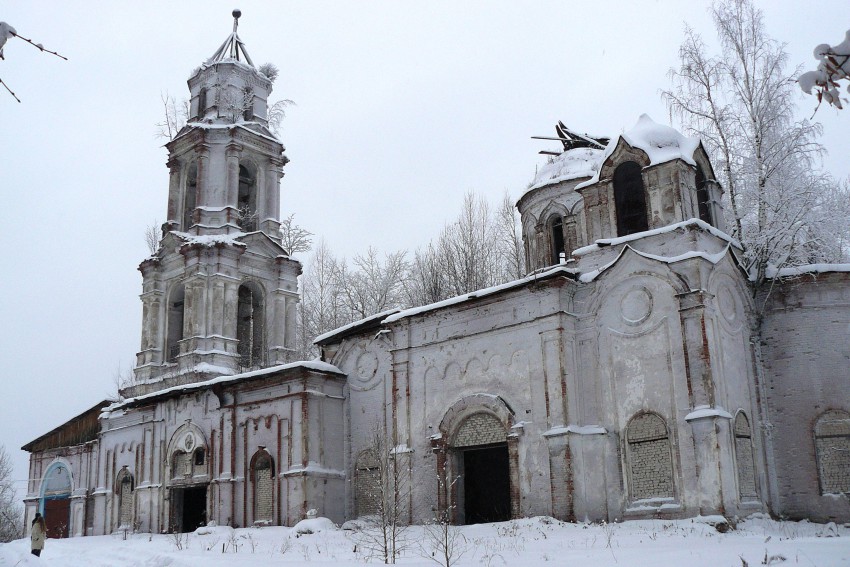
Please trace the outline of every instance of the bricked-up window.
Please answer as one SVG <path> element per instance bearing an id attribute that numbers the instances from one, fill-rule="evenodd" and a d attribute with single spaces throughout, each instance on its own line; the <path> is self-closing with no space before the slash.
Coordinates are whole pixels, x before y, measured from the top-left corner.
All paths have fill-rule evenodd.
<path id="1" fill-rule="evenodd" d="M 563 221 L 562 217 L 556 215 L 550 219 L 549 224 L 551 259 L 551 264 L 559 264 L 562 260 L 562 256 L 565 255 L 565 246 L 563 225 Z"/>
<path id="2" fill-rule="evenodd" d="M 624 236 L 635 233 L 648 230 L 648 219 L 644 186 L 641 173 L 642 167 L 637 163 L 630 160 L 621 164 L 614 170 L 613 180 L 618 236 Z"/>
<path id="3" fill-rule="evenodd" d="M 358 455 L 355 467 L 355 497 L 356 515 L 360 517 L 379 513 L 382 489 L 381 476 L 379 466 L 379 461 L 374 451 L 366 450 Z"/>
<path id="4" fill-rule="evenodd" d="M 736 458 L 739 489 L 740 498 L 753 497 L 757 497 L 754 456 L 752 442 L 751 428 L 747 417 L 743 412 L 739 412 L 736 417 L 734 423 L 735 453 Z"/>
<path id="5" fill-rule="evenodd" d="M 823 494 L 850 493 L 850 415 L 846 411 L 832 410 L 823 414 L 818 420 L 815 427 L 815 440 L 821 490 Z"/>
<path id="6" fill-rule="evenodd" d="M 172 478 L 176 479 L 184 477 L 191 476 L 192 472 L 192 461 L 189 454 L 183 451 L 176 451 L 172 457 Z"/>
<path id="7" fill-rule="evenodd" d="M 452 447 L 457 448 L 491 445 L 498 443 L 505 443 L 507 439 L 505 427 L 497 417 L 487 413 L 477 413 L 465 419 L 455 434 Z"/>
<path id="8" fill-rule="evenodd" d="M 665 422 L 661 417 L 655 414 L 648 413 L 635 416 L 627 426 L 626 434 L 631 500 L 661 498 L 670 498 L 674 497 L 671 446 Z"/>
<path id="9" fill-rule="evenodd" d="M 116 481 L 116 490 L 119 496 L 119 526 L 132 527 L 133 519 L 133 494 L 134 484 L 132 474 L 125 468 L 120 472 Z"/>
<path id="10" fill-rule="evenodd" d="M 266 450 L 262 449 L 256 453 L 252 459 L 251 471 L 254 493 L 254 499 L 255 521 L 270 521 L 273 519 L 274 503 L 274 466 L 273 459 Z"/>

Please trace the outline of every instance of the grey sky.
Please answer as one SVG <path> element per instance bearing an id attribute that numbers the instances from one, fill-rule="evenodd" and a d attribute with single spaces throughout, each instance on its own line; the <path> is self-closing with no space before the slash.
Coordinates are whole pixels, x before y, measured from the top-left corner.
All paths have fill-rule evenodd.
<path id="1" fill-rule="evenodd" d="M 271 100 L 293 99 L 281 135 L 290 159 L 282 185 L 282 212 L 326 241 L 338 255 L 350 256 L 372 245 L 383 251 L 421 247 L 458 213 L 465 191 L 474 190 L 494 201 L 507 191 L 516 200 L 545 158 L 536 151 L 555 147 L 529 137 L 552 134 L 556 120 L 591 134 L 612 135 L 632 127 L 642 112 L 665 124 L 668 116 L 658 91 L 668 85 L 667 71 L 675 62 L 685 20 L 713 45 L 714 35 L 705 1 L 610 1 L 604 2 L 381 2 L 238 2 L 243 14 L 238 30 L 256 64 L 271 61 L 281 69 Z M 26 478 L 27 455 L 17 448 L 109 395 L 118 366 L 129 369 L 139 344 L 141 278 L 135 267 L 147 254 L 142 235 L 147 224 L 164 221 L 167 189 L 166 153 L 153 125 L 162 119 L 161 92 L 184 98 L 188 74 L 215 51 L 231 30 L 234 1 L 174 2 L 20 2 L 0 4 L 0 17 L 22 34 L 70 58 L 67 63 L 12 38 L 7 44 L 0 76 L 22 99 L 21 105 L 0 89 L 0 185 L 5 233 L 2 269 L 0 441 L 15 457 L 18 479 Z M 819 1 L 817 11 L 796 0 L 763 4 L 769 34 L 787 44 L 792 64 L 815 68 L 812 50 L 817 43 L 839 43 L 849 25 L 846 0 Z M 839 179 L 850 175 L 849 112 L 822 107 L 816 117 L 823 124 L 828 168 Z M 810 117 L 816 101 L 800 96 L 801 116 Z"/>

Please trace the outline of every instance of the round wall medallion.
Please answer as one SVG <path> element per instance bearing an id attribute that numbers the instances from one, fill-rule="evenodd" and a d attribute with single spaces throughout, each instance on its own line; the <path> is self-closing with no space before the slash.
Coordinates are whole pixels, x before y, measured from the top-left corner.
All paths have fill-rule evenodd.
<path id="1" fill-rule="evenodd" d="M 718 292 L 717 299 L 720 311 L 723 317 L 730 323 L 732 323 L 736 321 L 738 317 L 738 304 L 732 291 L 728 286 L 723 286 Z"/>
<path id="2" fill-rule="evenodd" d="M 374 352 L 366 351 L 359 355 L 356 362 L 356 369 L 357 375 L 356 377 L 359 382 L 365 383 L 371 381 L 376 375 L 378 367 L 378 360 L 377 356 Z"/>
<path id="3" fill-rule="evenodd" d="M 187 452 L 191 451 L 195 444 L 193 435 L 191 433 L 187 433 L 184 439 L 184 446 Z"/>
<path id="4" fill-rule="evenodd" d="M 651 313 L 653 304 L 652 296 L 646 288 L 641 287 L 630 290 L 622 297 L 620 305 L 622 318 L 628 324 L 633 325 L 637 325 L 644 322 L 648 318 Z"/>

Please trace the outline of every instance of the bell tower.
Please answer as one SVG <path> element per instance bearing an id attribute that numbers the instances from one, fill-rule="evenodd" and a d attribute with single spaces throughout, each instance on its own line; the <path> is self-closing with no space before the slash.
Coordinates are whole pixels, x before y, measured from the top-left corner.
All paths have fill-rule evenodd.
<path id="1" fill-rule="evenodd" d="M 268 129 L 267 104 L 273 81 L 256 68 L 237 32 L 240 11 L 234 10 L 233 30 L 218 50 L 187 79 L 191 97 L 188 122 L 168 144 L 169 183 L 167 217 L 158 251 L 139 265 L 143 278 L 143 313 L 141 349 L 137 356 L 134 384 L 123 395 L 134 396 L 168 387 L 289 362 L 294 354 L 297 281 L 302 266 L 280 244 L 280 182 L 287 159 L 282 142 Z"/>

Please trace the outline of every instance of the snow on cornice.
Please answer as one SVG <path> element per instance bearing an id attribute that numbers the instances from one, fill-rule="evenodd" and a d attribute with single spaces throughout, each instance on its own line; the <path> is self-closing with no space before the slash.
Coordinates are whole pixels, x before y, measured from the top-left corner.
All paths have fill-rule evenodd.
<path id="1" fill-rule="evenodd" d="M 607 434 L 607 429 L 598 425 L 587 425 L 583 426 L 575 425 L 559 425 L 561 426 L 556 426 L 542 433 L 542 436 L 549 437 L 559 436 L 568 434 L 587 435 L 598 435 Z"/>
<path id="2" fill-rule="evenodd" d="M 172 140 L 172 142 L 186 135 L 193 129 L 202 129 L 207 130 L 224 129 L 241 128 L 257 136 L 282 146 L 284 144 L 279 139 L 268 131 L 262 123 L 255 121 L 247 121 L 241 120 L 237 122 L 212 123 L 206 122 L 192 121 L 188 122 L 181 132 Z M 248 127 L 255 125 L 267 131 L 265 132 L 256 130 Z"/>
<path id="3" fill-rule="evenodd" d="M 569 180 L 595 176 L 602 161 L 603 150 L 592 148 L 577 148 L 565 152 L 553 158 L 546 164 L 540 168 L 528 189 L 530 191 L 535 189 Z"/>
<path id="4" fill-rule="evenodd" d="M 787 267 L 778 269 L 774 266 L 768 266 L 766 270 L 766 277 L 770 279 L 788 277 L 795 277 L 805 275 L 810 275 L 819 273 L 850 272 L 850 264 L 810 264 L 792 267 Z"/>
<path id="5" fill-rule="evenodd" d="M 706 405 L 695 406 L 694 410 L 684 417 L 685 421 L 689 421 L 709 417 L 718 417 L 728 419 L 732 419 L 732 415 L 722 408 L 718 407 L 713 407 Z"/>
<path id="6" fill-rule="evenodd" d="M 247 234 L 243 232 L 239 232 L 227 234 L 197 235 L 193 235 L 188 233 L 177 231 L 171 231 L 171 233 L 185 241 L 186 245 L 192 245 L 209 248 L 228 245 L 246 247 L 248 246 L 244 243 L 237 240 Z"/>
<path id="7" fill-rule="evenodd" d="M 475 299 L 491 295 L 514 288 L 520 287 L 538 280 L 546 279 L 560 273 L 573 279 L 578 273 L 576 269 L 561 265 L 540 273 L 535 273 L 524 278 L 488 288 L 475 291 L 471 293 L 451 298 L 438 302 L 408 309 L 399 312 L 384 319 L 381 323 L 388 324 L 406 318 L 427 312 L 462 303 Z"/>
<path id="8" fill-rule="evenodd" d="M 603 239 L 596 240 L 594 244 L 576 249 L 572 254 L 575 257 L 580 257 L 599 250 L 604 247 L 614 246 L 650 236 L 671 232 L 685 227 L 694 226 L 698 227 L 726 241 L 733 246 L 742 251 L 743 249 L 739 242 L 724 232 L 699 219 L 693 218 L 688 220 L 672 224 L 652 230 L 644 231 L 617 238 Z"/>
<path id="9" fill-rule="evenodd" d="M 630 146 L 645 151 L 650 161 L 650 166 L 678 159 L 682 160 L 691 165 L 697 165 L 692 156 L 701 143 L 699 139 L 685 136 L 673 128 L 668 126 L 656 123 L 646 114 L 642 114 L 637 123 L 632 129 L 611 140 L 601 156 L 600 165 L 613 154 L 621 139 Z M 593 177 L 589 180 L 577 185 L 576 190 L 599 182 L 599 169 L 598 167 Z"/>
<path id="10" fill-rule="evenodd" d="M 299 361 L 238 374 L 221 376 L 204 381 L 175 386 L 116 402 L 105 408 L 100 417 L 108 417 L 111 412 L 121 410 L 126 407 L 150 399 L 166 396 L 170 394 L 181 393 L 204 389 L 220 384 L 225 384 L 296 368 L 302 368 L 315 371 L 345 375 L 340 369 L 333 365 L 317 360 L 310 361 Z M 195 369 L 202 372 L 201 364 Z M 213 367 L 209 365 L 206 371 Z"/>
<path id="11" fill-rule="evenodd" d="M 586 273 L 582 273 L 579 277 L 579 281 L 583 283 L 588 283 L 593 281 L 602 273 L 617 263 L 627 250 L 630 250 L 641 257 L 669 264 L 675 263 L 694 258 L 701 258 L 708 261 L 713 264 L 717 264 L 728 254 L 731 244 L 727 244 L 722 251 L 712 254 L 701 251 L 691 251 L 675 256 L 663 256 L 649 253 L 638 250 L 626 244 L 621 250 L 615 259 L 601 267 Z"/>

